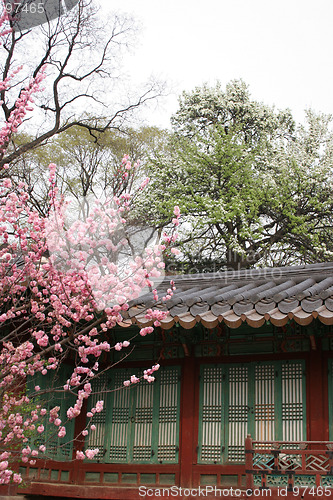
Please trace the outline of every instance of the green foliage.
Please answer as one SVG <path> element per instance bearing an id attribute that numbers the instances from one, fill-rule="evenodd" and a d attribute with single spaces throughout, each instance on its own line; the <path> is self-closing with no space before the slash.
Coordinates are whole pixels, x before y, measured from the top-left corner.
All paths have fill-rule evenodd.
<path id="1" fill-rule="evenodd" d="M 170 207 L 178 203 L 183 217 L 178 244 L 182 251 L 182 258 L 172 260 L 168 263 L 185 272 L 190 268 L 214 270 L 217 266 L 235 268 L 268 265 L 283 265 L 304 262 L 331 260 L 333 255 L 332 212 L 333 195 L 332 174 L 333 136 L 331 131 L 332 117 L 307 112 L 306 125 L 296 127 L 289 110 L 279 111 L 252 100 L 244 82 L 233 81 L 228 85 L 224 93 L 218 85 L 214 88 L 202 87 L 181 96 L 179 109 L 172 119 L 174 132 L 163 154 L 155 157 L 150 166 L 154 178 L 148 195 L 140 200 L 140 210 L 153 224 L 162 227 L 169 223 Z"/>
<path id="2" fill-rule="evenodd" d="M 146 160 L 152 152 L 158 149 L 163 150 L 164 138 L 164 132 L 154 127 L 142 127 L 136 130 L 129 128 L 123 131 L 111 130 L 92 136 L 87 129 L 77 127 L 73 127 L 42 146 L 21 156 L 11 170 L 11 177 L 15 182 L 24 181 L 30 186 L 31 201 L 41 214 L 47 215 L 48 203 L 49 177 L 48 166 L 51 162 L 57 164 L 57 186 L 61 194 L 77 199 L 93 195 L 99 197 L 101 193 L 119 196 L 124 189 L 128 192 L 146 176 Z M 122 177 L 123 172 L 120 168 L 124 154 L 127 154 L 133 163 L 140 160 L 140 165 L 126 181 Z M 27 139 L 24 135 L 17 137 L 24 143 Z"/>

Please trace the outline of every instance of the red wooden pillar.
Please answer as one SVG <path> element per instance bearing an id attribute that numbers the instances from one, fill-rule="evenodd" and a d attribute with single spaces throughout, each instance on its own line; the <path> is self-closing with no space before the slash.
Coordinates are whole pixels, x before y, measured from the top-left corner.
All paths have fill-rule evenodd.
<path id="1" fill-rule="evenodd" d="M 316 350 L 311 350 L 308 361 L 307 366 L 306 383 L 307 381 L 307 416 L 308 440 L 313 441 L 324 441 L 329 439 L 328 432 L 328 424 L 325 420 L 327 404 L 327 368 L 323 360 L 321 346 L 318 345 Z M 317 343 L 320 344 L 319 338 Z"/>
<path id="2" fill-rule="evenodd" d="M 194 429 L 195 413 L 194 409 L 195 399 L 195 386 L 197 381 L 195 379 L 195 358 L 191 357 L 185 357 L 183 366 L 181 390 L 181 407 L 180 416 L 181 420 L 180 433 L 180 451 L 179 455 L 180 467 L 180 485 L 185 488 L 188 488 L 192 486 L 192 479 L 193 457 L 195 442 Z"/>

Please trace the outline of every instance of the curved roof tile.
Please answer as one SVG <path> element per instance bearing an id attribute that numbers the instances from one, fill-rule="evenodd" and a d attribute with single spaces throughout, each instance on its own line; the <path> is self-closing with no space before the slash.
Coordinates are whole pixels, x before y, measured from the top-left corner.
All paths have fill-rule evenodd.
<path id="1" fill-rule="evenodd" d="M 179 322 L 185 329 L 190 329 L 198 322 L 209 328 L 215 327 L 218 323 L 223 322 L 231 328 L 237 328 L 244 322 L 253 327 L 258 328 L 268 321 L 277 326 L 283 326 L 291 319 L 301 325 L 308 325 L 316 318 L 326 325 L 333 325 L 333 262 L 280 268 L 253 269 L 238 271 L 230 271 L 207 274 L 170 276 L 166 278 L 164 284 L 158 287 L 160 297 L 164 295 L 172 279 L 176 285 L 176 290 L 172 298 L 164 303 L 161 301 L 154 306 L 169 310 L 169 316 L 160 323 L 164 329 L 171 328 L 174 323 Z M 146 294 L 131 302 L 129 310 L 124 316 L 121 326 L 129 326 L 132 322 L 144 327 L 152 323 L 145 318 L 144 311 L 153 305 L 152 294 Z"/>

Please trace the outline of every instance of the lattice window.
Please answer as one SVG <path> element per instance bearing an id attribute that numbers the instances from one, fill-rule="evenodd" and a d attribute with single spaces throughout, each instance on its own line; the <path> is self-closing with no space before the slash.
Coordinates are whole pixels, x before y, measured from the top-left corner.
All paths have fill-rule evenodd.
<path id="1" fill-rule="evenodd" d="M 160 379 L 159 412 L 158 435 L 158 462 L 177 462 L 178 446 L 178 432 L 179 410 L 179 370 L 176 368 L 171 368 L 161 372 Z"/>
<path id="2" fill-rule="evenodd" d="M 229 405 L 229 410 L 228 415 L 229 419 L 229 423 L 235 423 L 233 422 L 240 423 L 247 422 L 248 420 L 248 405 Z"/>
<path id="3" fill-rule="evenodd" d="M 87 440 L 87 448 L 92 449 L 98 448 L 99 452 L 96 456 L 96 460 L 102 460 L 106 452 L 106 445 L 105 441 L 106 437 L 106 411 L 108 394 L 107 391 L 109 383 L 107 374 L 102 374 L 91 382 L 93 394 L 90 396 L 88 404 L 88 411 L 96 405 L 97 401 L 103 400 L 104 404 L 102 412 L 96 413 L 93 418 L 93 422 L 96 427 L 96 431 L 90 431 Z"/>
<path id="4" fill-rule="evenodd" d="M 92 447 L 101 449 L 96 459 L 116 463 L 137 462 L 148 463 L 165 462 L 174 463 L 178 461 L 179 407 L 180 400 L 179 395 L 180 376 L 178 367 L 162 368 L 157 374 L 155 382 L 150 384 L 143 380 L 134 386 L 124 388 L 123 381 L 133 374 L 140 375 L 140 373 L 129 373 L 123 369 L 111 371 L 109 375 L 105 375 L 105 379 L 96 380 L 93 390 L 97 393 L 91 403 L 95 405 L 97 400 L 104 399 L 104 412 L 94 415 L 93 422 L 96 426 L 96 431 L 90 433 L 87 444 Z M 110 392 L 106 393 L 106 387 Z"/>
<path id="5" fill-rule="evenodd" d="M 134 434 L 133 457 L 133 461 L 146 461 L 150 460 L 153 451 L 152 446 L 153 418 L 153 397 L 154 385 L 142 382 L 137 386 L 136 402 L 136 406 L 134 418 Z"/>
<path id="6" fill-rule="evenodd" d="M 201 414 L 201 447 L 200 460 L 203 462 L 221 462 L 222 438 L 222 408 L 223 376 L 222 367 L 204 367 L 202 375 L 202 391 Z"/>
<path id="7" fill-rule="evenodd" d="M 233 445 L 229 444 L 228 451 L 228 460 L 231 462 L 242 462 L 245 460 L 244 449 L 244 444 Z M 245 438 L 244 441 L 245 443 Z"/>
<path id="8" fill-rule="evenodd" d="M 201 463 L 244 462 L 245 458 L 244 448 L 246 435 L 250 433 L 254 439 L 260 441 L 289 440 L 305 440 L 305 386 L 304 367 L 302 361 L 271 362 L 249 363 L 242 365 L 203 366 L 201 373 L 199 432 L 199 453 L 198 458 Z M 224 445 L 226 449 L 223 454 Z"/>
<path id="9" fill-rule="evenodd" d="M 45 443 L 47 450 L 47 456 L 52 459 L 65 461 L 73 459 L 72 458 L 74 430 L 75 420 L 68 421 L 67 414 L 67 409 L 75 403 L 75 396 L 62 390 L 64 385 L 72 372 L 72 367 L 64 364 L 59 371 L 49 370 L 45 376 L 38 372 L 35 376 L 28 379 L 27 386 L 32 389 L 38 384 L 41 388 L 41 394 L 39 403 L 49 411 L 56 406 L 60 407 L 59 417 L 66 428 L 66 434 L 62 439 L 57 436 L 59 428 L 50 423 L 48 413 L 43 423 L 45 431 L 32 441 L 35 448 Z M 48 389 L 48 393 L 42 394 L 43 389 Z"/>
<path id="10" fill-rule="evenodd" d="M 303 377 L 303 364 L 300 362 L 284 362 L 281 367 L 282 389 L 281 387 L 282 411 L 281 415 L 282 419 L 282 440 L 288 441 L 300 441 L 304 440 L 303 433 L 304 422 L 305 418 L 303 388 L 304 384 Z"/>
<path id="11" fill-rule="evenodd" d="M 255 366 L 255 400 L 254 407 L 255 429 L 255 436 L 257 440 L 267 441 L 271 441 L 275 439 L 275 379 L 275 373 L 276 367 L 272 364 L 259 364 Z"/>
<path id="12" fill-rule="evenodd" d="M 248 432 L 249 400 L 248 392 L 249 370 L 249 366 L 233 366 L 228 368 L 229 388 L 228 423 L 228 432 L 229 436 L 228 443 L 228 460 L 232 462 L 242 462 L 244 459 L 244 445 L 246 436 Z"/>

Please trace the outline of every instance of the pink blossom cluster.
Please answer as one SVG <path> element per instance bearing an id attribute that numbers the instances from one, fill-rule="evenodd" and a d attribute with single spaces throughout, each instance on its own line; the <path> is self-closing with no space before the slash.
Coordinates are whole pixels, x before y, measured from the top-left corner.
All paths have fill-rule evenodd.
<path id="1" fill-rule="evenodd" d="M 124 341 L 122 342 L 117 342 L 119 343 L 115 344 L 114 349 L 118 351 L 122 350 L 123 347 L 127 348 L 130 344 L 130 342 L 128 341 Z"/>
<path id="2" fill-rule="evenodd" d="M 45 434 L 64 439 L 68 422 L 79 415 L 92 393 L 91 381 L 99 371 L 100 362 L 113 348 L 117 351 L 130 346 L 129 340 L 112 344 L 107 333 L 122 320 L 130 300 L 138 297 L 147 286 L 153 288 L 155 301 L 159 300 L 154 281 L 159 278 L 164 267 L 162 260 L 163 252 L 176 238 L 175 234 L 164 236 L 164 244 L 146 249 L 142 255 L 133 257 L 124 268 L 113 257 L 119 255 L 128 244 L 126 238 L 119 238 L 134 199 L 122 188 L 139 165 L 132 165 L 126 155 L 114 179 L 114 197 L 103 204 L 97 202 L 86 219 L 68 226 L 66 218 L 67 205 L 58 194 L 56 167 L 52 162 L 49 167 L 49 219 L 42 217 L 30 202 L 29 188 L 24 182 L 14 185 L 8 177 L 0 180 L 0 323 L 3 333 L 0 354 L 0 390 L 3 395 L 0 408 L 0 484 L 20 483 L 22 479 L 13 465 L 19 461 L 33 465 L 41 454 L 47 455 L 47 441 Z M 12 136 L 32 109 L 33 95 L 41 91 L 41 83 L 45 77 L 45 67 L 21 90 L 12 112 L 0 131 L 0 153 L 4 154 Z M 57 387 L 34 383 L 32 389 L 26 390 L 27 377 L 44 377 L 60 373 L 69 351 L 74 352 L 75 364 L 68 379 Z M 69 392 L 76 397 L 75 404 L 69 408 L 42 404 L 47 392 Z M 159 365 L 155 365 L 139 378 L 134 375 L 124 385 L 138 383 L 141 378 L 152 383 Z M 166 316 L 166 311 L 150 309 L 145 317 L 156 327 Z M 77 459 L 93 459 L 100 450 L 77 451 Z M 0 89 L 7 91 L 20 67 L 0 83 Z M 98 401 L 88 414 L 88 419 L 103 411 L 103 401 Z M 36 450 L 32 445 L 31 436 L 39 437 L 41 443 Z M 153 327 L 149 326 L 139 330 L 142 336 L 152 333 Z M 174 227 L 178 225 L 180 210 L 175 206 Z M 175 287 L 172 282 L 165 298 L 171 297 Z M 138 189 L 142 189 L 149 183 L 147 178 Z M 1 16 L 0 23 L 1 27 L 6 17 Z M 97 426 L 91 425 L 90 430 L 95 430 Z M 89 433 L 86 428 L 81 434 Z"/>
<path id="3" fill-rule="evenodd" d="M 26 376 L 46 375 L 59 369 L 65 347 L 69 342 L 76 349 L 78 364 L 62 389 L 77 394 L 76 403 L 65 411 L 67 421 L 61 421 L 59 406 L 49 410 L 36 406 L 33 413 L 22 416 L 22 406 L 31 404 L 35 395 L 41 392 L 40 386 L 36 384 L 31 394 L 18 397 L 5 395 L 3 405 L 0 411 L 0 446 L 10 446 L 18 441 L 27 444 L 27 433 L 44 434 L 49 425 L 53 426 L 55 434 L 60 438 L 66 438 L 66 422 L 80 415 L 84 402 L 92 394 L 90 381 L 98 370 L 98 361 L 103 354 L 109 352 L 112 346 L 102 335 L 122 320 L 121 312 L 128 310 L 128 301 L 136 297 L 144 287 L 152 285 L 154 277 L 158 277 L 162 268 L 161 251 L 158 247 L 148 250 L 144 258 L 138 257 L 131 263 L 127 275 L 119 276 L 114 263 L 106 262 L 107 274 L 103 283 L 97 268 L 85 266 L 89 253 L 81 250 L 79 256 L 76 249 L 71 254 L 61 250 L 61 258 L 66 260 L 67 268 L 59 268 L 51 259 L 44 259 L 49 228 L 43 219 L 29 207 L 26 185 L 14 188 L 6 179 L 0 183 L 0 235 L 7 244 L 0 252 L 0 294 L 2 305 L 0 321 L 4 326 L 18 320 L 29 325 L 25 331 L 24 341 L 18 344 L 9 339 L 3 342 L 0 357 L 1 377 L 0 388 L 6 389 L 13 386 L 24 388 Z M 95 252 L 95 243 L 91 233 L 97 228 L 93 216 L 89 223 L 89 231 L 80 235 L 82 241 Z M 23 447 L 20 453 L 22 462 L 34 463 L 39 451 Z M 157 327 L 166 315 L 165 311 L 149 309 L 147 316 Z M 119 216 L 119 212 L 113 213 L 110 207 L 106 207 L 108 213 L 107 222 L 110 228 L 113 218 Z M 103 410 L 103 403 L 99 401 L 87 416 L 90 417 Z M 120 350 L 129 346 L 131 342 L 126 340 L 113 345 L 114 350 Z M 117 205 L 120 209 L 127 205 L 129 198 L 120 196 Z M 13 474 L 2 473 L 1 481 L 14 481 L 13 470 Z M 153 326 L 142 328 L 139 334 L 143 336 L 152 332 Z M 55 182 L 55 168 L 51 165 L 50 172 L 51 187 Z M 105 214 L 100 206 L 95 214 L 99 222 Z M 111 240 L 105 237 L 101 244 L 112 249 Z M 155 379 L 148 371 L 144 376 L 149 383 Z M 17 453 L 12 453 L 10 459 L 13 463 L 17 458 Z M 132 375 L 130 383 L 137 383 L 139 379 Z M 51 198 L 57 211 L 56 197 Z M 18 236 L 11 242 L 10 233 Z M 18 257 L 23 260 L 21 266 L 17 264 Z M 100 317 L 95 326 L 96 311 Z M 87 367 L 95 359 L 94 368 Z M 172 295 L 173 284 L 167 294 Z M 86 458 L 94 457 L 91 451 Z M 6 466 L 3 471 L 12 470 Z"/>
<path id="4" fill-rule="evenodd" d="M 99 453 L 99 449 L 97 448 L 92 450 L 90 449 L 86 450 L 85 453 L 81 451 L 77 451 L 76 454 L 76 459 L 81 460 L 85 460 L 83 459 L 87 458 L 91 460 Z"/>
<path id="5" fill-rule="evenodd" d="M 0 130 L 0 152 L 4 153 L 12 134 L 17 132 L 18 127 L 21 125 L 28 111 L 33 111 L 33 109 L 29 103 L 34 103 L 33 94 L 42 91 L 40 85 L 46 76 L 45 71 L 45 67 L 43 67 L 36 77 L 31 79 L 28 85 L 23 89 L 22 89 L 18 98 L 15 103 L 15 106 L 8 119 Z M 1 90 L 7 90 L 12 83 L 12 80 L 15 75 L 21 68 L 17 68 L 12 74 L 3 81 L 2 81 L 0 86 Z"/>
<path id="6" fill-rule="evenodd" d="M 154 382 L 155 380 L 155 376 L 154 378 L 153 373 L 159 369 L 160 365 L 158 364 L 154 364 L 151 369 L 144 370 L 144 374 L 142 378 L 148 382 L 149 383 Z M 132 384 L 137 384 L 142 379 L 134 375 L 132 375 L 129 380 L 125 380 L 122 384 L 126 387 L 128 387 Z"/>

